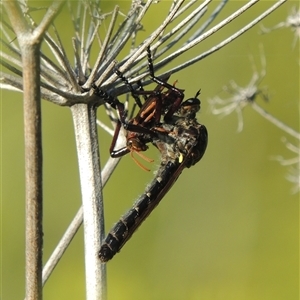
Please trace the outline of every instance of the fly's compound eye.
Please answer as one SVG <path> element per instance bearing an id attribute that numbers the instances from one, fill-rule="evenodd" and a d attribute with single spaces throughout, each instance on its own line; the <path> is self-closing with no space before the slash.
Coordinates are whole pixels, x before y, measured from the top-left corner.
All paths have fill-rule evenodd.
<path id="1" fill-rule="evenodd" d="M 182 103 L 180 107 L 180 115 L 184 116 L 182 117 L 195 118 L 195 114 L 200 110 L 200 105 L 201 103 L 199 99 L 197 98 L 190 98 Z"/>
<path id="2" fill-rule="evenodd" d="M 196 105 L 200 106 L 201 102 L 198 98 L 191 98 L 187 100 L 182 103 L 183 106 L 198 106 Z"/>

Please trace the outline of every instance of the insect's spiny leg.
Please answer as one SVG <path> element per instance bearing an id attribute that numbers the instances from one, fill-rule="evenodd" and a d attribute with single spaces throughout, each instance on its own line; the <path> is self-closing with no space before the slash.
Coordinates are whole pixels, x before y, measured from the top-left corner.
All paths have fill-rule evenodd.
<path id="1" fill-rule="evenodd" d="M 115 72 L 118 76 L 126 85 L 129 89 L 133 98 L 135 99 L 135 103 L 140 107 L 142 107 L 142 104 L 139 97 L 136 93 L 134 88 L 133 87 L 131 83 L 130 84 L 127 78 L 126 78 L 120 70 L 116 69 Z"/>
<path id="2" fill-rule="evenodd" d="M 151 48 L 150 50 L 150 45 L 149 47 L 148 45 L 147 50 L 148 66 L 150 74 L 150 75 L 153 79 L 155 77 L 154 72 L 153 62 Z"/>
<path id="3" fill-rule="evenodd" d="M 155 76 L 154 71 L 152 53 L 149 45 L 147 48 L 147 50 L 148 66 L 151 79 L 155 82 L 163 86 L 168 89 L 173 91 L 177 93 L 181 96 L 183 97 L 183 90 L 181 90 L 172 85 L 171 85 L 165 81 L 160 79 L 159 77 Z"/>

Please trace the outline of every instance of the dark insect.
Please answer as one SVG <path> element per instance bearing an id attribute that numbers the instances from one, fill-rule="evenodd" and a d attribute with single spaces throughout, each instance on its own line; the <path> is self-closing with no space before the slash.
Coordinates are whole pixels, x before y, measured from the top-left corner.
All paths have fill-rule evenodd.
<path id="1" fill-rule="evenodd" d="M 166 134 L 161 134 L 157 133 L 152 135 L 152 142 L 159 150 L 161 154 L 161 163 L 155 177 L 147 187 L 145 193 L 139 197 L 131 209 L 124 215 L 120 219 L 111 230 L 103 242 L 99 252 L 99 257 L 102 262 L 106 262 L 112 258 L 118 252 L 119 252 L 135 231 L 159 203 L 175 182 L 183 170 L 192 166 L 198 162 L 202 157 L 206 149 L 208 137 L 206 127 L 198 123 L 196 119 L 196 113 L 200 108 L 200 100 L 196 97 L 199 95 L 199 91 L 195 97 L 187 100 L 182 103 L 177 111 L 172 114 L 172 116 L 159 125 L 160 130 Z"/>
<path id="2" fill-rule="evenodd" d="M 120 71 L 115 71 L 128 87 L 139 109 L 138 114 L 126 121 L 127 113 L 122 103 L 116 98 L 101 90 L 96 88 L 96 94 L 118 111 L 119 117 L 110 149 L 111 156 L 118 157 L 131 153 L 144 151 L 148 149 L 147 143 L 152 143 L 161 152 L 161 163 L 154 178 L 143 195 L 139 197 L 134 205 L 117 223 L 108 234 L 103 243 L 99 252 L 99 257 L 102 262 L 107 262 L 121 249 L 140 225 L 159 203 L 175 182 L 184 168 L 188 168 L 195 164 L 203 157 L 207 144 L 207 131 L 204 125 L 199 124 L 196 119 L 196 114 L 200 109 L 199 91 L 194 97 L 183 102 L 184 97 L 183 90 L 179 89 L 154 75 L 153 65 L 150 48 L 148 48 L 148 62 L 151 78 L 157 85 L 155 89 L 150 91 L 144 91 L 140 84 L 140 89 L 134 89 Z M 126 131 L 126 146 L 115 150 L 116 142 L 122 126 Z M 139 96 L 143 96 L 145 100 L 143 105 Z"/>

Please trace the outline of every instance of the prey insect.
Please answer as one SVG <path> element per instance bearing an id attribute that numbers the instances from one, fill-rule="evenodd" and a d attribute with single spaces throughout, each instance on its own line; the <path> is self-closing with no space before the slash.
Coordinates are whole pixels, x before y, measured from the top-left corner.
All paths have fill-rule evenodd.
<path id="1" fill-rule="evenodd" d="M 139 152 L 145 151 L 149 148 L 147 145 L 157 133 L 157 132 L 161 134 L 161 129 L 159 125 L 161 121 L 165 121 L 171 119 L 173 115 L 178 109 L 184 97 L 183 90 L 176 88 L 175 85 L 170 85 L 167 80 L 163 80 L 155 76 L 151 52 L 149 46 L 147 50 L 148 58 L 148 64 L 151 78 L 157 85 L 154 90 L 144 91 L 140 85 L 140 89 L 134 89 L 125 76 L 118 70 L 115 71 L 116 73 L 128 87 L 131 94 L 139 108 L 137 115 L 128 121 L 126 120 L 127 114 L 123 104 L 116 98 L 99 89 L 95 89 L 96 93 L 107 103 L 117 110 L 119 115 L 117 122 L 115 131 L 110 148 L 110 155 L 113 157 L 120 157 L 130 152 L 133 158 L 133 153 L 136 153 L 146 160 L 151 161 Z M 126 131 L 126 145 L 119 149 L 115 149 L 118 137 L 122 126 Z M 146 99 L 143 105 L 140 99 L 141 94 Z M 149 171 L 136 160 L 134 159 L 135 162 L 144 169 Z M 167 91 L 162 90 L 167 89 Z"/>
<path id="2" fill-rule="evenodd" d="M 196 97 L 199 95 L 199 91 L 195 97 L 187 100 L 182 103 L 177 111 L 168 120 L 160 124 L 160 130 L 168 134 L 157 134 L 152 136 L 152 142 L 159 150 L 161 154 L 161 163 L 155 177 L 146 189 L 145 193 L 141 195 L 131 209 L 121 217 L 105 238 L 99 252 L 99 257 L 102 262 L 107 262 L 123 247 L 137 229 L 158 204 L 176 181 L 182 172 L 184 168 L 189 168 L 198 162 L 202 157 L 206 149 L 208 137 L 206 127 L 198 123 L 195 116 L 200 107 L 200 100 Z"/>

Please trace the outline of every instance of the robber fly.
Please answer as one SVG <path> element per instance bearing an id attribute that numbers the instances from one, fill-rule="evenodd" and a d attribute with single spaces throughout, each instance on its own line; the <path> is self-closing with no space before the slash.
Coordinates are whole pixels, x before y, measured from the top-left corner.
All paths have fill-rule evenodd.
<path id="1" fill-rule="evenodd" d="M 206 149 L 208 137 L 206 127 L 198 123 L 196 119 L 196 113 L 200 108 L 200 100 L 196 97 L 199 95 L 199 91 L 195 97 L 187 100 L 182 103 L 177 111 L 166 121 L 160 124 L 160 130 L 165 134 L 152 134 L 152 142 L 159 150 L 161 154 L 161 163 L 152 182 L 147 187 L 145 193 L 141 195 L 133 206 L 128 212 L 124 214 L 111 230 L 103 242 L 98 255 L 102 262 L 106 262 L 112 258 L 117 252 L 119 252 L 135 231 L 160 202 L 164 196 L 170 189 L 180 175 L 184 168 L 189 168 L 198 162 L 202 157 Z"/>

